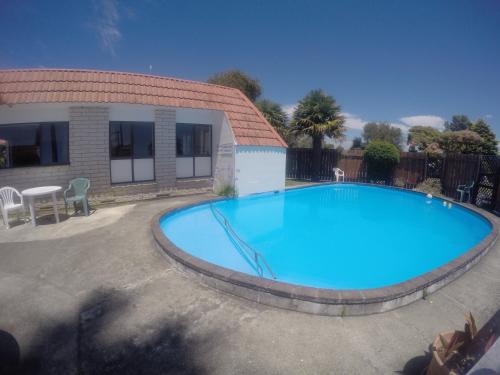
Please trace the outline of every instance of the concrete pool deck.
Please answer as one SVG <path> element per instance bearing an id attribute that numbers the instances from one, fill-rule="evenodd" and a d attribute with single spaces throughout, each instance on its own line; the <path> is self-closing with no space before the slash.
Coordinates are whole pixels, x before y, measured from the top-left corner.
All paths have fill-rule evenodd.
<path id="1" fill-rule="evenodd" d="M 170 207 L 207 199 L 209 195 L 165 199 L 99 209 L 89 217 L 62 217 L 61 224 L 53 224 L 50 216 L 38 226 L 20 225 L 7 230 L 0 226 L 0 339 L 2 354 L 8 350 L 20 373 L 75 374 L 113 373 L 128 374 L 251 374 L 412 373 L 408 370 L 420 361 L 438 332 L 463 327 L 465 313 L 471 310 L 480 327 L 500 309 L 500 252 L 498 244 L 474 267 L 455 281 L 425 299 L 386 313 L 359 317 L 335 317 L 317 316 L 277 309 L 227 295 L 198 283 L 169 263 L 156 247 L 151 233 L 150 220 L 157 213 Z"/>

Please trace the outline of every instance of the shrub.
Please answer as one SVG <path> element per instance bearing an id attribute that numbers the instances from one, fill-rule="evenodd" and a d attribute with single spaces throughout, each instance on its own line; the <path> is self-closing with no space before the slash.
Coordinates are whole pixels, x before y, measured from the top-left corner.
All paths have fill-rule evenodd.
<path id="1" fill-rule="evenodd" d="M 452 132 L 448 131 L 443 133 L 438 140 L 439 146 L 445 153 L 450 154 L 458 153 L 467 154 L 483 154 L 483 145 L 484 141 L 479 134 L 469 130 L 463 130 L 461 131 L 456 131 Z"/>
<path id="2" fill-rule="evenodd" d="M 417 185 L 414 189 L 416 191 L 422 192 L 424 193 L 431 194 L 434 196 L 442 196 L 442 189 L 441 180 L 438 178 L 428 178 L 422 182 Z"/>
<path id="3" fill-rule="evenodd" d="M 365 151 L 364 158 L 367 164 L 368 170 L 368 177 L 373 180 L 383 180 L 385 181 L 391 178 L 394 169 L 400 161 L 400 154 L 398 149 L 394 144 L 384 141 L 374 141 L 369 143 Z"/>
<path id="4" fill-rule="evenodd" d="M 234 197 L 237 195 L 235 187 L 231 185 L 224 185 L 220 187 L 216 192 L 217 195 L 229 197 Z"/>
<path id="5" fill-rule="evenodd" d="M 396 187 L 405 188 L 407 184 L 405 180 L 401 178 L 397 178 L 393 181 L 393 185 Z"/>

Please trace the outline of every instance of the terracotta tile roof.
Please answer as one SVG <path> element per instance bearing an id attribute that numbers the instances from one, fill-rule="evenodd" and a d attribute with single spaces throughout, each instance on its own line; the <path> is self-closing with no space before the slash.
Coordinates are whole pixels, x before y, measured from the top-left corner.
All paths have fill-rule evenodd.
<path id="1" fill-rule="evenodd" d="M 105 71 L 58 69 L 29 69 L 27 70 L 0 70 L 0 104 L 81 102 L 90 103 L 125 103 L 188 108 L 220 110 L 226 112 L 238 145 L 278 146 L 286 148 L 286 144 L 273 128 L 250 101 L 238 90 L 226 87 L 199 82 L 150 75 Z"/>

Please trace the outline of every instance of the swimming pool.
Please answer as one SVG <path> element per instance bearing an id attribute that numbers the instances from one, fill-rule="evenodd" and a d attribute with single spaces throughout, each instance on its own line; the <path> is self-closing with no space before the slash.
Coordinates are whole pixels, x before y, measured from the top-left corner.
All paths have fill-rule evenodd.
<path id="1" fill-rule="evenodd" d="M 267 285 L 285 284 L 289 287 L 346 291 L 359 291 L 366 297 L 371 289 L 375 291 L 411 283 L 430 275 L 438 276 L 436 270 L 445 268 L 477 246 L 482 248 L 495 237 L 492 223 L 483 216 L 462 206 L 435 198 L 428 198 L 423 194 L 398 189 L 369 185 L 347 184 L 330 184 L 206 203 L 174 211 L 160 217 L 158 221 L 160 230 L 176 248 L 221 270 L 268 281 Z M 261 255 L 256 260 L 252 251 Z"/>

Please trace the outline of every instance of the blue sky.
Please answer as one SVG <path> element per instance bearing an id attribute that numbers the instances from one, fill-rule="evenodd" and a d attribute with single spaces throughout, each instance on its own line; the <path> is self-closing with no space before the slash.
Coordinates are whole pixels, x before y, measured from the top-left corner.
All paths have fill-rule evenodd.
<path id="1" fill-rule="evenodd" d="M 51 67 L 91 68 L 148 73 L 151 64 L 153 74 L 205 81 L 212 73 L 232 68 L 240 68 L 261 81 L 264 91 L 262 96 L 275 100 L 289 109 L 311 89 L 321 88 L 336 98 L 346 115 L 349 137 L 357 135 L 366 121 L 388 121 L 406 130 L 409 126 L 421 124 L 439 127 L 454 114 L 463 113 L 474 119 L 484 117 L 500 136 L 500 0 L 400 1 L 385 0 L 363 1 L 352 0 L 338 1 L 162 1 L 158 0 L 138 1 L 97 0 L 91 1 L 13 1 L 0 1 L 0 68 Z"/>

